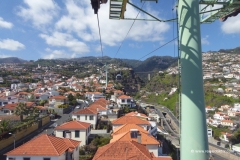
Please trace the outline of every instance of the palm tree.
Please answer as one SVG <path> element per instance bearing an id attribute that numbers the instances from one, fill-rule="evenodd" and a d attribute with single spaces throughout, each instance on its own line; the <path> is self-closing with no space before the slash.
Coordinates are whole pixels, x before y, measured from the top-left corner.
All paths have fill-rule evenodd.
<path id="1" fill-rule="evenodd" d="M 28 111 L 26 103 L 24 103 L 20 102 L 20 104 L 19 102 L 14 112 L 15 115 L 20 116 L 20 120 L 23 121 L 23 116 L 28 114 Z"/>
<path id="2" fill-rule="evenodd" d="M 0 133 L 4 133 L 4 132 L 9 130 L 10 126 L 10 120 L 4 120 L 0 121 Z"/>

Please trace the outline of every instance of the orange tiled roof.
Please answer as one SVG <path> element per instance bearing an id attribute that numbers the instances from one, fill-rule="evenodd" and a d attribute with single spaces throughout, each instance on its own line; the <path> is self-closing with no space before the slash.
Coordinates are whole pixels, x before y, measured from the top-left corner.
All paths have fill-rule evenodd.
<path id="1" fill-rule="evenodd" d="M 131 130 L 129 129 L 137 129 L 142 132 L 148 133 L 148 131 L 147 131 L 142 127 L 138 125 L 134 124 L 125 124 L 123 125 L 118 127 L 113 130 L 112 136 L 115 135 L 120 134 L 126 132 Z"/>
<path id="2" fill-rule="evenodd" d="M 98 104 L 91 104 L 88 108 L 96 110 L 98 113 L 98 109 L 100 111 L 106 110 L 108 109 Z"/>
<path id="3" fill-rule="evenodd" d="M 119 99 L 128 99 L 133 97 L 131 97 L 126 95 L 122 95 L 117 98 Z"/>
<path id="4" fill-rule="evenodd" d="M 124 115 L 127 116 L 136 116 L 149 118 L 144 114 L 136 112 L 131 112 Z"/>
<path id="5" fill-rule="evenodd" d="M 143 120 L 135 116 L 124 116 L 122 117 L 121 117 L 113 121 L 112 120 L 112 124 L 145 124 L 149 125 L 150 124 L 147 120 Z"/>
<path id="6" fill-rule="evenodd" d="M 110 142 L 111 143 L 118 141 L 130 141 L 132 140 L 137 142 L 139 140 L 136 138 L 131 138 L 131 131 L 129 131 L 127 132 L 115 135 L 113 137 Z M 149 135 L 150 134 L 146 133 L 139 131 L 139 132 L 141 135 L 141 144 L 148 145 L 148 144 L 159 145 L 159 143 L 153 136 L 149 136 Z"/>
<path id="7" fill-rule="evenodd" d="M 220 122 L 224 122 L 233 123 L 233 121 L 231 120 L 223 120 Z"/>
<path id="8" fill-rule="evenodd" d="M 2 108 L 4 109 L 5 108 L 11 110 L 15 110 L 15 109 L 17 105 L 17 103 L 12 103 L 14 104 L 7 104 Z"/>
<path id="9" fill-rule="evenodd" d="M 67 122 L 61 125 L 56 127 L 55 130 L 70 129 L 86 129 L 92 124 L 88 123 L 79 121 L 74 120 L 76 121 L 73 121 Z"/>
<path id="10" fill-rule="evenodd" d="M 111 159 L 118 160 L 126 159 L 129 160 L 151 160 L 153 155 L 151 154 L 150 153 L 145 146 L 134 141 L 116 141 L 118 142 L 111 143 L 101 147 L 98 149 L 94 157 L 93 156 L 93 160 L 113 160 Z"/>
<path id="11" fill-rule="evenodd" d="M 73 113 L 73 114 L 77 115 L 75 114 L 97 114 L 98 113 L 95 109 L 89 108 L 84 108 L 86 109 L 81 109 Z"/>
<path id="12" fill-rule="evenodd" d="M 60 96 L 54 96 L 50 98 L 50 100 L 53 99 L 68 99 L 64 96 L 58 95 Z"/>
<path id="13" fill-rule="evenodd" d="M 6 153 L 7 156 L 57 156 L 61 155 L 70 148 L 75 148 L 79 145 L 80 141 L 73 140 L 65 138 L 61 138 L 47 135 L 45 134 L 41 134 L 41 135 L 20 146 L 15 149 L 11 151 Z"/>

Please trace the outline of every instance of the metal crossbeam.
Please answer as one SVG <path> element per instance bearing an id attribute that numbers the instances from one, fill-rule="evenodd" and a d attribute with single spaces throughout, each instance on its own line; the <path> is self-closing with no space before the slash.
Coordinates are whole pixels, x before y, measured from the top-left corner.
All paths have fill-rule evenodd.
<path id="1" fill-rule="evenodd" d="M 217 10 L 212 12 L 206 17 L 202 19 L 201 18 L 201 23 L 211 23 L 218 19 L 228 15 L 233 12 L 237 9 L 240 8 L 240 0 L 228 0 L 224 6 L 223 4 L 223 7 Z M 214 1 L 212 0 L 208 0 L 209 1 Z M 206 0 L 204 0 L 204 1 L 208 1 Z"/>

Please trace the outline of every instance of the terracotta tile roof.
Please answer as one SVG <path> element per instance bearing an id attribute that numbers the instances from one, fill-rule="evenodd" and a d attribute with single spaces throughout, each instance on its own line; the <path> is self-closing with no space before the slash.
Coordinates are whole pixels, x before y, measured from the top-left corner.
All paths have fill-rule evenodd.
<path id="1" fill-rule="evenodd" d="M 125 124 L 123 125 L 118 127 L 113 130 L 112 136 L 115 135 L 123 133 L 130 131 L 130 129 L 137 129 L 142 132 L 147 133 L 149 132 L 147 131 L 142 127 L 138 125 L 134 124 Z"/>
<path id="2" fill-rule="evenodd" d="M 61 138 L 47 135 L 45 134 L 41 134 L 41 135 L 20 146 L 15 149 L 11 151 L 6 153 L 7 156 L 57 156 L 61 155 L 70 148 L 76 148 L 80 143 L 80 141 L 73 140 L 65 138 Z"/>
<path id="3" fill-rule="evenodd" d="M 3 108 L 11 110 L 15 110 L 15 109 L 17 105 L 17 103 L 13 103 L 15 104 L 7 104 L 2 108 L 5 109 Z"/>
<path id="4" fill-rule="evenodd" d="M 144 124 L 148 125 L 150 124 L 147 120 L 143 120 L 135 116 L 124 116 L 122 117 L 121 117 L 113 121 L 112 120 L 112 124 Z"/>
<path id="5" fill-rule="evenodd" d="M 131 112 L 124 115 L 127 116 L 136 116 L 149 118 L 144 114 L 136 112 Z"/>
<path id="6" fill-rule="evenodd" d="M 98 113 L 98 109 L 100 111 L 106 110 L 108 109 L 98 104 L 91 104 L 88 108 L 96 110 Z"/>
<path id="7" fill-rule="evenodd" d="M 116 141 L 118 142 L 111 143 L 99 148 L 93 158 L 93 160 L 120 160 L 124 159 L 131 160 L 150 160 L 153 158 L 152 156 L 145 146 L 134 141 Z"/>
<path id="8" fill-rule="evenodd" d="M 136 138 L 131 138 L 131 131 L 129 131 L 124 133 L 118 134 L 114 136 L 113 137 L 110 142 L 111 143 L 118 141 L 136 141 L 137 143 L 138 139 Z M 142 131 L 138 132 L 141 134 L 141 144 L 148 145 L 148 144 L 159 145 L 160 143 L 152 136 L 147 133 L 141 132 Z"/>
<path id="9" fill-rule="evenodd" d="M 48 99 L 51 99 L 49 100 L 56 99 L 68 99 L 64 96 L 58 95 L 60 96 L 54 96 Z"/>
<path id="10" fill-rule="evenodd" d="M 72 121 L 64 123 L 61 125 L 56 127 L 55 130 L 59 130 L 70 129 L 68 130 L 73 129 L 85 129 L 85 130 L 92 124 L 88 123 L 79 121 L 74 120 L 76 121 Z"/>
<path id="11" fill-rule="evenodd" d="M 224 122 L 233 123 L 233 121 L 231 120 L 223 120 L 220 122 Z"/>
<path id="12" fill-rule="evenodd" d="M 114 93 L 125 93 L 123 91 L 119 90 L 115 90 Z"/>
<path id="13" fill-rule="evenodd" d="M 133 97 L 131 97 L 126 95 L 122 95 L 117 98 L 119 99 L 129 99 Z"/>
<path id="14" fill-rule="evenodd" d="M 98 113 L 95 109 L 89 108 L 84 108 L 86 109 L 81 109 L 75 112 L 73 112 L 74 115 L 83 114 L 98 114 Z"/>

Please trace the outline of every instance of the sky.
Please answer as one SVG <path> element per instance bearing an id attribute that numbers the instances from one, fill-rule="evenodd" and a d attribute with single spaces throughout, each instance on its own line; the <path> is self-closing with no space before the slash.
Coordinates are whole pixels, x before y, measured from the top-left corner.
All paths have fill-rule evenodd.
<path id="1" fill-rule="evenodd" d="M 0 1 L 0 58 L 11 57 L 17 57 L 26 60 L 51 59 L 62 58 L 74 58 L 92 56 L 98 57 L 105 56 L 116 58 L 143 60 L 152 56 L 170 56 L 175 57 L 178 55 L 177 48 L 177 41 L 172 39 L 177 38 L 177 26 L 176 22 L 141 21 L 139 20 L 115 20 L 109 19 L 109 1 L 106 5 L 102 3 L 98 12 L 103 52 L 101 52 L 101 47 L 97 17 L 92 8 L 89 0 L 8 0 L 6 1 Z M 224 23 L 218 20 L 210 24 L 201 24 L 201 32 L 202 52 L 213 51 L 217 51 L 221 49 L 231 49 L 240 46 L 240 15 L 228 18 Z M 172 0 L 165 1 L 158 0 L 158 3 L 154 2 L 149 2 L 141 3 L 140 0 L 131 0 L 132 3 L 146 11 L 162 20 L 172 19 L 176 18 L 176 1 Z M 139 11 L 128 4 L 124 17 L 134 19 L 138 14 L 138 18 L 146 18 L 150 19 L 149 16 Z M 160 49 L 152 53 L 150 52 L 160 47 Z"/>

